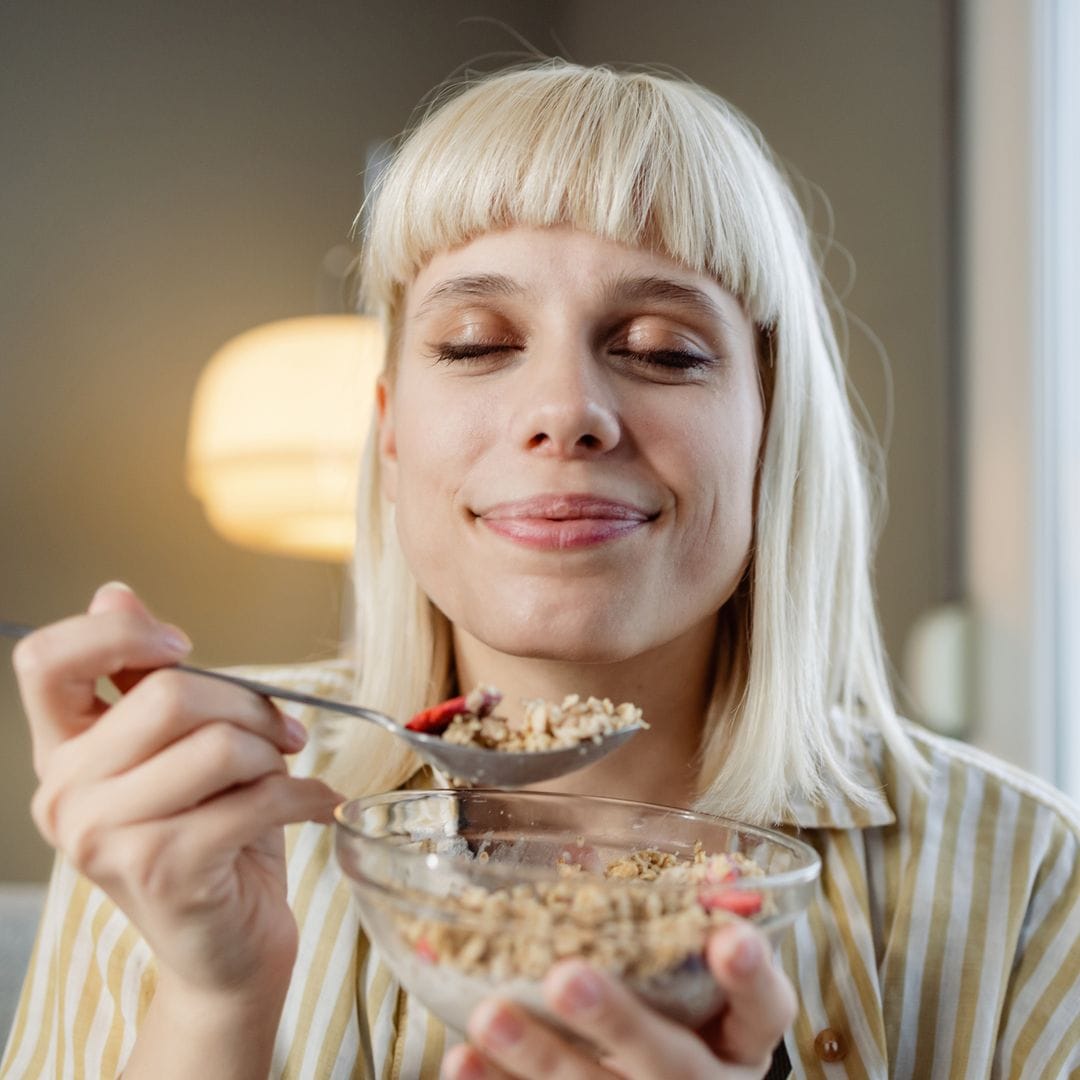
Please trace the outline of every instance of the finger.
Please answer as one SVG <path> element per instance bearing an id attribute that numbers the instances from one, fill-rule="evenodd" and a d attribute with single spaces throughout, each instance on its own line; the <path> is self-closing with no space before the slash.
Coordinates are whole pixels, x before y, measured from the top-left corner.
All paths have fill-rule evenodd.
<path id="1" fill-rule="evenodd" d="M 118 581 L 111 581 L 99 587 L 92 598 L 87 610 L 89 614 L 102 614 L 108 612 L 124 611 L 143 616 L 149 620 L 153 619 L 151 612 L 130 586 Z"/>
<path id="2" fill-rule="evenodd" d="M 59 791 L 71 782 L 87 783 L 128 772 L 209 722 L 224 721 L 260 737 L 285 754 L 298 751 L 308 739 L 302 723 L 282 713 L 268 699 L 233 685 L 168 668 L 151 673 L 112 707 L 92 727 L 57 748 L 52 757 L 49 780 Z"/>
<path id="3" fill-rule="evenodd" d="M 190 644 L 178 629 L 152 621 L 137 612 L 122 611 L 72 617 L 35 631 L 15 645 L 13 661 L 35 744 L 35 762 L 39 753 L 46 755 L 60 742 L 85 729 L 96 720 L 100 712 L 95 691 L 96 680 L 130 669 L 149 669 L 177 663 L 190 649 Z"/>
<path id="4" fill-rule="evenodd" d="M 324 824 L 332 823 L 334 809 L 345 797 L 318 779 L 291 777 L 284 773 L 273 773 L 247 785 L 229 791 L 174 819 L 180 830 L 180 838 L 195 859 L 198 852 L 233 851 L 255 844 L 268 829 L 308 821 Z"/>
<path id="5" fill-rule="evenodd" d="M 173 902 L 179 897 L 205 894 L 205 882 L 228 879 L 238 852 L 247 849 L 280 851 L 280 830 L 283 825 L 306 821 L 328 823 L 341 796 L 319 780 L 294 779 L 277 772 L 244 786 L 232 789 L 172 818 L 107 829 L 88 819 L 81 821 L 77 833 L 66 838 L 65 853 L 76 870 L 109 889 L 113 895 L 132 894 L 133 885 L 143 900 Z"/>
<path id="6" fill-rule="evenodd" d="M 488 999 L 475 1008 L 467 1025 L 470 1039 L 488 1061 L 508 1072 L 514 1077 L 559 1080 L 610 1080 L 610 1075 L 580 1049 L 572 1046 L 550 1028 L 513 1003 L 497 999 Z"/>
<path id="7" fill-rule="evenodd" d="M 726 1007 L 710 1026 L 705 1036 L 715 1051 L 730 1060 L 751 1064 L 768 1061 L 773 1049 L 794 1020 L 797 1012 L 797 999 L 790 982 L 773 961 L 767 939 L 750 925 L 733 923 L 714 932 L 707 945 L 706 958 L 713 975 L 726 992 Z"/>
<path id="8" fill-rule="evenodd" d="M 129 585 L 118 581 L 112 581 L 100 587 L 95 593 L 88 608 L 89 614 L 101 614 L 106 612 L 125 611 L 142 616 L 151 621 L 156 621 L 148 608 Z M 108 679 L 121 693 L 125 693 L 140 681 L 147 673 L 146 669 L 116 672 Z"/>
<path id="9" fill-rule="evenodd" d="M 716 1075 L 716 1062 L 714 1056 L 699 1037 L 688 1029 L 668 1020 L 649 1008 L 625 986 L 579 960 L 567 960 L 555 965 L 544 980 L 545 1000 L 566 1025 L 601 1049 L 625 1076 L 632 1078 L 683 1077 L 689 1079 Z"/>
<path id="10" fill-rule="evenodd" d="M 512 1075 L 484 1057 L 477 1049 L 469 1044 L 460 1044 L 449 1051 L 443 1060 L 441 1074 L 442 1080 L 514 1080 Z"/>
<path id="11" fill-rule="evenodd" d="M 284 760 L 278 749 L 264 739 L 227 722 L 212 722 L 202 726 L 136 767 L 99 785 L 86 789 L 88 798 L 101 799 L 106 808 L 102 820 L 107 825 L 162 819 L 192 808 L 233 787 L 249 783 L 271 773 L 287 771 Z"/>
<path id="12" fill-rule="evenodd" d="M 59 784 L 49 775 L 34 795 L 31 805 L 34 820 L 45 837 L 65 850 L 72 846 L 71 838 L 91 827 L 102 832 L 124 825 L 167 818 L 191 808 L 235 786 L 249 783 L 267 774 L 286 770 L 282 756 L 269 742 L 227 723 L 207 724 L 135 768 L 116 776 L 93 784 Z"/>

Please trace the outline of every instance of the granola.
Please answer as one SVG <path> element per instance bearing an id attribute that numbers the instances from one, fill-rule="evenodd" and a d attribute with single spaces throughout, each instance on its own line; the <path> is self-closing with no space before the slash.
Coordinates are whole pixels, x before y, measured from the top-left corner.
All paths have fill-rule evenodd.
<path id="1" fill-rule="evenodd" d="M 492 712 L 468 711 L 455 714 L 441 735 L 444 740 L 454 744 L 510 752 L 548 751 L 568 748 L 587 742 L 600 743 L 605 736 L 632 726 L 646 727 L 641 709 L 630 703 L 615 705 L 610 700 L 573 694 L 565 697 L 560 705 L 537 698 L 525 702 L 523 715 L 507 718 Z M 486 688 L 480 688 L 473 694 L 482 694 Z M 470 704 L 470 695 L 464 699 Z"/>
<path id="2" fill-rule="evenodd" d="M 737 915 L 749 917 L 763 912 L 766 902 L 760 892 L 732 885 L 740 879 L 763 876 L 762 868 L 741 854 L 706 854 L 699 843 L 688 860 L 653 848 L 636 851 L 607 863 L 602 875 L 584 869 L 580 855 L 586 850 L 578 846 L 558 860 L 558 880 L 492 888 L 468 885 L 446 899 L 448 919 L 396 914 L 402 933 L 418 957 L 429 964 L 444 963 L 467 974 L 502 981 L 520 977 L 539 980 L 558 959 L 576 955 L 627 979 L 645 979 L 671 972 L 702 951 L 707 931 Z"/>

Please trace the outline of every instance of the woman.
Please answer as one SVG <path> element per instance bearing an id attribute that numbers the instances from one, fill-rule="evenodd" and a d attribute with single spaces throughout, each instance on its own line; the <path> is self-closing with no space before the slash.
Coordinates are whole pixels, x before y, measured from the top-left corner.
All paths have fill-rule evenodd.
<path id="1" fill-rule="evenodd" d="M 786 1054 L 797 1076 L 1061 1076 L 1080 1064 L 1080 873 L 1076 811 L 1034 780 L 900 723 L 891 704 L 870 582 L 870 487 L 803 216 L 755 131 L 712 93 L 676 80 L 554 63 L 499 74 L 438 103 L 403 144 L 377 192 L 368 235 L 365 285 L 389 332 L 376 433 L 366 453 L 357 569 L 356 699 L 402 717 L 479 680 L 498 684 L 511 711 L 521 699 L 585 692 L 641 705 L 654 726 L 612 756 L 543 789 L 605 794 L 700 808 L 801 831 L 824 858 L 819 899 L 773 959 L 751 927 L 730 927 L 710 938 L 707 959 L 730 1004 L 702 1033 L 689 1032 L 652 1013 L 617 984 L 569 960 L 544 981 L 550 1007 L 607 1053 L 595 1063 L 523 1011 L 497 999 L 479 1007 L 460 1046 L 398 988 L 361 935 L 322 828 L 339 796 L 433 781 L 400 744 L 379 732 L 304 715 L 304 726 L 248 694 L 168 670 L 189 644 L 123 587 L 99 589 L 88 612 L 24 640 L 15 656 L 41 778 L 33 816 L 61 858 L 2 1075 L 57 1075 L 74 1066 L 112 1076 L 333 1076 L 574 1077 L 759 1077 Z M 331 694 L 348 692 L 351 664 L 262 673 Z M 127 693 L 111 706 L 93 695 L 101 675 Z"/>

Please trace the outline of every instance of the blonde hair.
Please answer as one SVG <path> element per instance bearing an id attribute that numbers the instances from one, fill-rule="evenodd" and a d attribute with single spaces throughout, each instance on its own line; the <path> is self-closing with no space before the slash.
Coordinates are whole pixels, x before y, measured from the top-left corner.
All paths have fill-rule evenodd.
<path id="1" fill-rule="evenodd" d="M 870 580 L 874 532 L 870 493 L 877 490 L 869 444 L 862 440 L 845 391 L 844 369 L 806 221 L 789 186 L 756 129 L 724 100 L 696 84 L 667 76 L 550 61 L 498 73 L 444 92 L 430 105 L 381 176 L 366 231 L 364 285 L 368 303 L 382 317 L 388 338 L 386 373 L 393 380 L 405 287 L 434 254 L 506 227 L 569 225 L 606 239 L 656 250 L 717 281 L 740 299 L 759 329 L 768 418 L 759 471 L 752 562 L 742 585 L 719 614 L 716 679 L 700 751 L 700 808 L 752 821 L 776 821 L 796 796 L 814 801 L 839 793 L 862 803 L 869 799 L 847 756 L 857 716 L 878 729 L 901 762 L 917 774 L 921 763 L 895 715 Z M 452 691 L 454 680 L 450 626 L 416 585 L 396 540 L 392 508 L 380 494 L 379 464 L 372 437 L 363 459 L 355 574 L 357 699 L 403 718 Z M 417 767 L 417 760 L 387 735 L 353 726 L 336 750 L 333 780 L 357 793 L 399 786 Z"/>

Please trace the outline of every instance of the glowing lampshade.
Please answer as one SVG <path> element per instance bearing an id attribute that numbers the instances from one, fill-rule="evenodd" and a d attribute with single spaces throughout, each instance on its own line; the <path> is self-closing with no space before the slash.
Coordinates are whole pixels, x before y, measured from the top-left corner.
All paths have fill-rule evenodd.
<path id="1" fill-rule="evenodd" d="M 212 357 L 197 385 L 192 408 L 187 451 L 187 485 L 202 502 L 209 521 L 222 536 L 239 545 L 266 552 L 331 560 L 346 560 L 353 546 L 357 466 L 372 414 L 375 384 L 383 362 L 383 337 L 376 319 L 355 314 L 296 318 L 262 325 L 229 341 Z"/>

